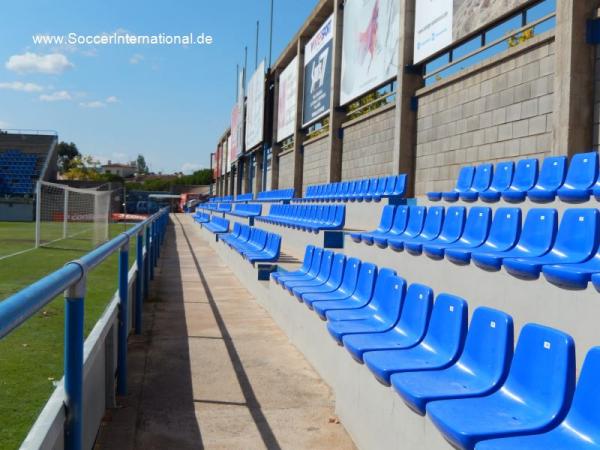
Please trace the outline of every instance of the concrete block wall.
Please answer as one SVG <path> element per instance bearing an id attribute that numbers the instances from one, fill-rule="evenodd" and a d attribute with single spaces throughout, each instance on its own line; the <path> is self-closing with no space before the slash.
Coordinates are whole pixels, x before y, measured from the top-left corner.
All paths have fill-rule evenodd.
<path id="1" fill-rule="evenodd" d="M 329 178 L 327 171 L 328 164 L 327 162 L 327 158 L 329 154 L 330 139 L 328 135 L 321 137 L 308 142 L 308 144 L 304 144 L 304 153 L 303 158 L 304 162 L 303 167 L 303 191 L 305 191 L 306 187 L 314 184 L 327 183 Z"/>
<path id="2" fill-rule="evenodd" d="M 279 176 L 278 189 L 294 188 L 294 152 L 289 152 L 284 154 L 280 155 L 279 164 Z"/>
<path id="3" fill-rule="evenodd" d="M 549 155 L 552 150 L 552 127 L 554 68 L 555 64 L 553 33 L 549 32 L 539 36 L 475 67 L 433 86 L 424 88 L 417 93 L 419 105 L 417 125 L 416 172 L 416 195 L 422 195 L 431 190 L 448 190 L 453 187 L 460 167 L 465 165 L 535 156 L 542 157 Z"/>
<path id="4" fill-rule="evenodd" d="M 394 123 L 396 115 L 395 104 L 348 122 L 343 126 L 344 132 L 342 162 L 342 180 L 348 180 L 389 175 L 393 173 L 392 167 L 394 142 Z"/>

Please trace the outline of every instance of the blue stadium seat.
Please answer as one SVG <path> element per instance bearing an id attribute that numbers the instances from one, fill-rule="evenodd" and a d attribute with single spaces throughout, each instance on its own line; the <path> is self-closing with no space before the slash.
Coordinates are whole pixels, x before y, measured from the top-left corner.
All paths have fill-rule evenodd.
<path id="1" fill-rule="evenodd" d="M 502 193 L 509 188 L 512 182 L 514 171 L 514 162 L 510 161 L 498 163 L 495 168 L 493 178 L 489 188 L 479 193 L 480 199 L 486 202 L 497 202 L 501 197 Z"/>
<path id="2" fill-rule="evenodd" d="M 555 428 L 543 434 L 531 435 L 483 441 L 476 445 L 476 450 L 544 450 L 557 449 L 580 450 L 600 450 L 600 429 L 598 425 L 600 421 L 600 389 L 598 389 L 598 379 L 600 379 L 600 347 L 595 347 L 589 351 L 585 359 L 569 412 L 564 420 Z"/>
<path id="3" fill-rule="evenodd" d="M 400 174 L 395 176 L 395 180 L 394 187 L 391 193 L 387 193 L 387 188 L 386 191 L 385 197 L 404 197 L 406 190 L 406 186 L 407 178 L 406 174 Z"/>
<path id="4" fill-rule="evenodd" d="M 463 232 L 460 238 L 454 242 L 450 243 L 445 243 L 433 242 L 423 244 L 423 252 L 432 259 L 443 259 L 446 249 L 451 248 L 474 248 L 480 246 L 487 238 L 490 226 L 491 218 L 491 209 L 487 207 L 472 207 L 468 213 Z"/>
<path id="5" fill-rule="evenodd" d="M 343 277 L 340 286 L 334 290 L 329 292 L 319 292 L 303 294 L 302 297 L 303 302 L 312 310 L 312 302 L 343 300 L 349 298 L 355 291 L 357 287 L 359 273 L 361 266 L 361 261 L 356 258 L 348 258 L 344 266 Z"/>
<path id="6" fill-rule="evenodd" d="M 387 181 L 386 176 L 381 178 L 377 179 L 377 186 L 373 193 L 369 193 L 365 198 L 365 201 L 370 202 L 372 201 L 379 202 L 385 193 Z"/>
<path id="7" fill-rule="evenodd" d="M 406 178 L 405 175 L 395 176 L 394 175 L 386 177 L 385 189 L 382 195 L 382 198 L 388 198 L 393 196 L 396 191 L 396 184 L 400 181 L 401 184 L 406 182 Z M 376 201 L 380 201 L 377 198 Z M 403 177 L 402 179 L 399 177 Z"/>
<path id="8" fill-rule="evenodd" d="M 385 248 L 389 245 L 387 240 L 402 236 L 408 238 L 413 238 L 419 235 L 422 231 L 427 210 L 424 206 L 408 206 L 408 221 L 405 228 L 401 233 L 396 233 L 400 230 L 400 226 L 395 226 L 386 234 L 374 237 L 373 240 L 378 247 Z M 397 211 L 396 216 L 398 220 L 395 220 L 395 224 L 401 225 L 404 219 L 398 217 L 401 211 Z"/>
<path id="9" fill-rule="evenodd" d="M 471 257 L 475 265 L 485 270 L 492 271 L 499 271 L 505 258 L 524 258 L 541 256 L 547 253 L 553 245 L 556 236 L 558 225 L 558 215 L 556 209 L 542 208 L 532 208 L 528 213 L 522 228 L 518 243 L 512 249 L 505 251 L 485 251 L 480 249 L 476 249 L 472 252 Z"/>
<path id="10" fill-rule="evenodd" d="M 363 363 L 363 354 L 368 351 L 395 349 L 405 349 L 417 345 L 423 338 L 426 332 L 433 304 L 433 290 L 427 286 L 415 283 L 410 285 L 407 289 L 401 312 L 400 318 L 393 328 L 385 332 L 353 334 L 344 336 L 342 340 L 343 344 L 355 360 Z"/>
<path id="11" fill-rule="evenodd" d="M 387 237 L 401 235 L 405 230 L 408 223 L 410 211 L 409 206 L 401 205 L 396 207 L 392 226 L 388 231 L 379 233 L 371 232 L 361 234 L 362 241 L 369 245 L 376 243 L 375 238 L 387 239 Z"/>
<path id="12" fill-rule="evenodd" d="M 548 281 L 560 287 L 570 289 L 586 289 L 594 274 L 600 273 L 600 247 L 591 258 L 581 263 L 569 264 L 544 265 L 542 268 L 542 273 Z"/>
<path id="13" fill-rule="evenodd" d="M 313 254 L 315 247 L 311 245 L 307 245 L 305 249 L 305 253 L 303 258 L 303 262 L 301 266 L 298 270 L 291 272 L 282 272 L 278 271 L 271 273 L 270 277 L 279 285 L 279 279 L 281 276 L 294 274 L 297 275 L 305 275 L 311 267 L 312 259 Z"/>
<path id="14" fill-rule="evenodd" d="M 503 312 L 481 306 L 474 311 L 466 338 L 464 349 L 462 354 L 456 363 L 443 370 L 400 373 L 392 375 L 390 380 L 394 390 L 400 394 L 409 407 L 421 415 L 425 415 L 427 403 L 432 401 L 483 396 L 491 393 L 499 388 L 505 380 L 513 354 L 513 319 Z"/>
<path id="15" fill-rule="evenodd" d="M 245 259 L 252 263 L 261 262 L 271 262 L 279 260 L 281 245 L 281 236 L 274 233 L 268 233 L 267 241 L 265 246 L 262 251 L 254 252 L 246 252 L 244 255 Z"/>
<path id="16" fill-rule="evenodd" d="M 569 202 L 581 202 L 589 200 L 592 190 L 598 178 L 598 152 L 577 154 L 572 157 L 564 184 L 557 191 L 557 195 L 562 201 Z"/>
<path id="17" fill-rule="evenodd" d="M 477 200 L 479 196 L 479 193 L 489 189 L 493 173 L 493 164 L 485 163 L 476 167 L 471 187 L 463 192 L 459 192 L 459 198 L 464 201 L 473 202 Z"/>
<path id="18" fill-rule="evenodd" d="M 527 196 L 531 201 L 542 203 L 554 201 L 557 191 L 563 184 L 565 179 L 566 173 L 567 160 L 565 156 L 558 156 L 554 157 L 549 157 L 545 158 L 536 184 L 531 190 L 527 191 Z"/>
<path id="19" fill-rule="evenodd" d="M 312 307 L 322 320 L 327 320 L 326 314 L 330 311 L 356 309 L 361 308 L 368 304 L 372 297 L 376 281 L 380 274 L 375 264 L 363 262 L 360 268 L 356 290 L 349 297 L 339 300 L 316 301 L 312 303 Z M 388 272 L 395 276 L 395 272 L 389 269 L 382 269 L 381 272 L 387 276 Z"/>
<path id="20" fill-rule="evenodd" d="M 464 192 L 471 188 L 473 182 L 473 178 L 475 173 L 475 168 L 471 166 L 465 166 L 460 169 L 457 180 L 456 185 L 453 191 L 449 192 L 431 192 L 427 193 L 429 200 L 434 201 L 438 201 L 442 199 L 442 198 L 447 201 L 457 201 L 461 192 Z"/>
<path id="21" fill-rule="evenodd" d="M 240 217 L 251 217 L 260 216 L 262 212 L 262 205 L 258 204 L 236 204 L 234 210 L 229 213 L 229 214 Z"/>
<path id="22" fill-rule="evenodd" d="M 379 183 L 379 179 L 377 178 L 371 178 L 369 181 L 369 188 L 365 195 L 364 195 L 362 200 L 366 202 L 371 202 L 378 189 Z"/>
<path id="23" fill-rule="evenodd" d="M 205 223 L 207 223 L 210 219 L 210 215 L 205 213 L 200 212 L 196 212 L 193 216 L 194 221 L 200 224 Z"/>
<path id="24" fill-rule="evenodd" d="M 398 349 L 364 352 L 363 357 L 364 362 L 379 381 L 384 384 L 390 385 L 390 378 L 393 373 L 414 371 L 433 370 L 446 368 L 455 362 L 462 351 L 467 330 L 468 318 L 468 305 L 463 299 L 447 294 L 439 294 L 434 304 L 427 332 L 423 340 L 417 345 L 408 349 Z"/>
<path id="25" fill-rule="evenodd" d="M 233 228 L 231 232 L 223 235 L 220 240 L 224 242 L 226 242 L 232 240 L 237 240 L 240 236 L 241 233 L 243 229 L 243 225 L 238 223 L 234 223 Z"/>
<path id="26" fill-rule="evenodd" d="M 293 288 L 301 286 L 317 286 L 325 283 L 329 277 L 333 263 L 334 253 L 329 250 L 324 250 L 322 255 L 321 262 L 318 273 L 314 277 L 306 279 L 300 279 L 285 281 L 281 283 L 291 294 L 293 289 Z"/>
<path id="27" fill-rule="evenodd" d="M 331 266 L 326 278 L 325 282 L 317 285 L 316 283 L 307 284 L 303 286 L 299 286 L 292 288 L 292 293 L 297 297 L 299 301 L 302 301 L 304 295 L 312 293 L 323 293 L 332 292 L 339 288 L 343 279 L 344 269 L 346 262 L 346 257 L 341 253 L 337 254 L 334 254 Z"/>
<path id="28" fill-rule="evenodd" d="M 373 234 L 377 235 L 384 234 L 390 231 L 393 224 L 396 210 L 396 207 L 392 205 L 386 205 L 383 209 L 381 214 L 380 223 L 376 230 L 369 232 L 364 233 L 360 232 L 354 233 L 349 233 L 352 240 L 358 243 L 364 239 L 368 244 L 367 237 L 370 241 L 370 245 L 372 245 L 372 236 Z"/>
<path id="29" fill-rule="evenodd" d="M 208 230 L 215 234 L 227 233 L 229 230 L 229 220 L 220 217 L 212 216 L 209 222 L 202 225 L 204 227 Z"/>
<path id="30" fill-rule="evenodd" d="M 474 248 L 454 247 L 447 248 L 445 252 L 446 258 L 456 264 L 462 265 L 469 264 L 471 259 L 471 254 L 475 251 L 481 252 L 482 251 L 507 251 L 514 247 L 518 240 L 521 229 L 521 212 L 520 208 L 498 208 L 495 213 L 491 224 L 488 236 L 483 244 Z"/>
<path id="31" fill-rule="evenodd" d="M 360 333 L 383 332 L 393 328 L 400 315 L 406 289 L 406 281 L 396 275 L 388 277 L 379 275 L 372 300 L 363 308 L 347 311 L 342 310 L 327 313 L 328 320 L 330 315 L 338 315 L 337 321 L 330 319 L 327 325 L 330 334 L 341 346 L 343 336 Z"/>
<path id="32" fill-rule="evenodd" d="M 235 236 L 235 224 L 234 227 L 234 232 L 222 235 L 219 239 L 233 249 L 233 246 L 239 244 L 248 242 L 251 236 L 252 228 L 245 225 L 241 225 L 239 229 L 239 233 Z"/>
<path id="33" fill-rule="evenodd" d="M 538 159 L 526 159 L 518 161 L 512 182 L 508 189 L 501 192 L 501 195 L 504 200 L 510 202 L 523 202 L 527 195 L 527 192 L 533 188 L 537 182 L 538 172 Z"/>
<path id="34" fill-rule="evenodd" d="M 598 226 L 599 214 L 597 209 L 568 209 L 564 213 L 560 223 L 555 242 L 551 250 L 542 256 L 526 258 L 505 258 L 503 264 L 508 273 L 523 279 L 538 279 L 543 265 L 554 264 L 573 264 L 585 261 L 595 253 L 598 247 Z"/>
<path id="35" fill-rule="evenodd" d="M 407 228 L 406 232 L 397 237 L 389 238 L 387 243 L 389 247 L 396 251 L 400 251 L 404 250 L 404 244 L 406 241 L 419 242 L 426 242 L 431 241 L 439 236 L 444 219 L 444 207 L 440 206 L 434 206 L 427 209 L 426 216 L 420 232 L 415 234 Z"/>
<path id="36" fill-rule="evenodd" d="M 319 272 L 320 267 L 324 249 L 318 247 L 313 248 L 311 263 L 309 269 L 304 273 L 297 272 L 295 273 L 284 274 L 278 277 L 277 281 L 283 288 L 287 282 L 294 280 L 298 281 L 301 280 L 307 280 L 314 279 Z"/>
<path id="37" fill-rule="evenodd" d="M 575 352 L 574 343 L 571 337 L 559 331 L 539 325 L 529 324 L 522 329 L 508 376 L 502 387 L 498 391 L 483 397 L 430 402 L 426 408 L 428 416 L 450 443 L 458 448 L 471 450 L 479 442 L 484 440 L 546 432 L 555 427 L 565 416 L 572 396 L 575 382 Z"/>
<path id="38" fill-rule="evenodd" d="M 413 255 L 420 255 L 422 252 L 423 243 L 430 243 L 447 245 L 457 241 L 463 232 L 466 214 L 466 208 L 462 206 L 452 206 L 447 209 L 440 234 L 434 239 L 430 241 L 422 241 L 418 238 L 404 241 L 404 249 L 409 253 Z"/>

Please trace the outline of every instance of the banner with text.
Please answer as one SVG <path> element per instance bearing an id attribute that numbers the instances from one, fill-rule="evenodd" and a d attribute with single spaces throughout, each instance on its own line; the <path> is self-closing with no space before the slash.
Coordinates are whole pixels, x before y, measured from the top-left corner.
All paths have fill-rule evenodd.
<path id="1" fill-rule="evenodd" d="M 295 130 L 298 84 L 298 59 L 296 56 L 289 65 L 284 69 L 279 78 L 278 108 L 277 111 L 278 116 L 277 125 L 277 141 L 279 142 L 294 134 Z"/>
<path id="2" fill-rule="evenodd" d="M 304 81 L 303 102 L 303 125 L 305 126 L 319 119 L 328 113 L 330 108 L 331 81 L 332 69 L 334 25 L 334 16 L 332 15 L 325 22 L 314 36 L 310 40 L 305 47 Z"/>
<path id="3" fill-rule="evenodd" d="M 527 0 L 480 1 L 475 2 L 471 0 L 418 0 L 416 5 L 414 49 L 414 62 L 418 63 L 447 46 L 471 33 L 484 25 L 493 21 L 507 12 L 529 1 Z"/>
<path id="4" fill-rule="evenodd" d="M 264 61 L 262 61 L 253 75 L 248 84 L 247 108 L 246 119 L 245 147 L 246 151 L 251 149 L 263 141 L 264 113 L 264 89 L 265 85 L 264 76 Z"/>
<path id="5" fill-rule="evenodd" d="M 342 51 L 342 67 L 340 100 L 341 104 L 345 104 L 397 76 L 399 35 L 399 2 L 395 0 L 347 0 L 344 5 L 344 21 Z"/>

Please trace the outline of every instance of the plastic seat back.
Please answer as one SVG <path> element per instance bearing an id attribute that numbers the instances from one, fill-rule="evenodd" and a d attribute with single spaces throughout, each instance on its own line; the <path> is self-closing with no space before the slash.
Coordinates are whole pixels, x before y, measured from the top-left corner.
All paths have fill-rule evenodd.
<path id="1" fill-rule="evenodd" d="M 397 177 L 395 176 L 388 176 L 386 180 L 385 188 L 383 196 L 389 196 L 393 194 L 397 181 Z"/>
<path id="2" fill-rule="evenodd" d="M 370 307 L 378 311 L 385 307 L 385 303 L 387 302 L 387 297 L 392 289 L 393 285 L 397 283 L 396 273 L 393 269 L 385 268 L 380 268 L 378 273 L 370 303 Z"/>
<path id="3" fill-rule="evenodd" d="M 485 307 L 479 307 L 473 313 L 466 338 L 463 352 L 460 358 L 460 363 L 465 369 L 474 373 L 480 378 L 487 380 L 490 387 L 500 384 L 506 379 L 512 358 L 514 341 L 514 327 L 512 317 L 505 313 L 497 310 Z"/>
<path id="4" fill-rule="evenodd" d="M 491 221 L 491 209 L 488 207 L 474 207 L 470 209 L 465 223 L 463 235 L 461 239 L 472 244 L 484 242 L 488 235 Z"/>
<path id="5" fill-rule="evenodd" d="M 546 253 L 552 247 L 557 233 L 558 225 L 558 214 L 555 209 L 547 208 L 533 208 L 529 210 L 524 222 L 518 246 L 532 251 L 532 253 L 539 255 Z"/>
<path id="6" fill-rule="evenodd" d="M 520 399 L 523 405 L 528 405 L 533 408 L 542 408 L 548 415 L 559 416 L 565 413 L 566 406 L 572 395 L 575 383 L 575 349 L 573 339 L 567 334 L 551 328 L 536 324 L 527 324 L 522 329 L 515 350 L 512 365 L 502 391 Z"/>
<path id="7" fill-rule="evenodd" d="M 391 195 L 396 196 L 404 196 L 404 195 L 406 191 L 406 182 L 407 178 L 406 174 L 401 174 L 396 176 L 396 180 L 395 184 L 394 189 Z"/>
<path id="8" fill-rule="evenodd" d="M 426 215 L 425 221 L 421 232 L 419 236 L 425 239 L 433 239 L 439 235 L 441 231 L 444 220 L 444 207 L 440 206 L 434 206 L 428 208 Z"/>
<path id="9" fill-rule="evenodd" d="M 379 179 L 377 178 L 374 178 L 370 179 L 370 181 L 369 188 L 367 194 L 367 195 L 372 196 L 374 196 L 376 193 L 378 189 L 379 183 Z"/>
<path id="10" fill-rule="evenodd" d="M 334 255 L 331 270 L 329 275 L 328 282 L 334 285 L 339 286 L 343 278 L 346 262 L 346 258 L 344 254 L 340 253 Z"/>
<path id="11" fill-rule="evenodd" d="M 348 193 L 350 187 L 350 183 L 348 182 L 343 182 L 342 184 L 342 188 L 340 193 L 338 196 L 338 198 L 342 198 L 346 196 Z"/>
<path id="12" fill-rule="evenodd" d="M 391 230 L 395 233 L 399 234 L 404 232 L 407 226 L 410 214 L 410 210 L 408 206 L 404 205 L 399 205 L 396 209 L 393 225 Z"/>
<path id="13" fill-rule="evenodd" d="M 556 190 L 562 186 L 565 181 L 567 160 L 565 156 L 558 156 L 552 157 L 545 158 L 539 175 L 538 181 L 536 185 L 547 190 Z"/>
<path id="14" fill-rule="evenodd" d="M 576 154 L 572 157 L 564 184 L 564 188 L 581 189 L 590 189 L 596 181 L 598 177 L 598 152 L 591 152 L 589 153 L 584 153 Z"/>
<path id="15" fill-rule="evenodd" d="M 308 275 L 315 277 L 318 273 L 320 269 L 322 259 L 324 250 L 323 249 L 319 247 L 315 247 L 315 248 L 313 252 L 313 257 L 312 262 L 310 268 L 308 272 Z"/>
<path id="16" fill-rule="evenodd" d="M 528 191 L 535 185 L 538 175 L 538 159 L 525 159 L 517 162 L 513 180 L 511 186 L 520 191 Z"/>
<path id="17" fill-rule="evenodd" d="M 423 341 L 423 343 L 435 350 L 438 353 L 449 355 L 454 355 L 461 351 L 463 347 L 467 331 L 468 317 L 468 306 L 466 301 L 456 296 L 444 293 L 438 295 L 433 307 L 428 329 Z"/>
<path id="18" fill-rule="evenodd" d="M 307 271 L 309 270 L 311 264 L 313 252 L 314 252 L 315 248 L 313 245 L 307 245 L 305 251 L 303 262 L 299 270 L 300 271 L 308 272 Z"/>
<path id="19" fill-rule="evenodd" d="M 400 277 L 396 275 L 389 277 L 383 276 L 378 278 L 373 299 L 371 302 L 371 307 L 375 307 L 378 315 L 387 323 L 391 325 L 396 323 L 400 315 L 402 309 L 406 291 L 406 281 Z"/>
<path id="20" fill-rule="evenodd" d="M 403 306 L 400 318 L 396 327 L 408 336 L 411 337 L 413 342 L 417 342 L 421 340 L 426 332 L 430 318 L 433 305 L 433 291 L 430 287 L 416 283 L 412 283 L 407 289 Z"/>
<path id="21" fill-rule="evenodd" d="M 357 285 L 359 272 L 361 267 L 361 261 L 357 258 L 349 258 L 346 262 L 344 269 L 343 277 L 340 289 L 344 290 L 347 293 L 353 293 L 355 290 Z"/>
<path id="22" fill-rule="evenodd" d="M 237 223 L 234 223 L 233 229 L 231 233 L 231 237 L 235 238 L 239 237 L 240 234 L 242 229 L 242 225 L 241 224 L 236 222 Z"/>
<path id="23" fill-rule="evenodd" d="M 576 430 L 579 434 L 591 438 L 596 443 L 600 441 L 600 429 L 598 425 L 600 422 L 600 389 L 598 389 L 598 379 L 600 379 L 600 347 L 595 347 L 590 350 L 586 356 L 580 375 L 570 411 L 565 421 L 570 429 Z"/>
<path id="24" fill-rule="evenodd" d="M 371 263 L 364 263 L 364 261 L 361 265 L 358 277 L 357 287 L 355 293 L 358 298 L 366 301 L 370 300 L 373 294 L 375 283 L 378 277 L 378 273 L 377 266 Z"/>
<path id="25" fill-rule="evenodd" d="M 387 183 L 387 179 L 386 177 L 382 177 L 378 179 L 378 181 L 377 188 L 374 195 L 381 196 L 385 193 Z"/>
<path id="26" fill-rule="evenodd" d="M 369 190 L 370 180 L 366 179 L 367 180 L 362 180 L 362 182 L 360 182 L 360 186 L 358 192 L 357 191 L 358 196 L 362 196 L 361 197 L 367 194 Z"/>
<path id="27" fill-rule="evenodd" d="M 396 211 L 396 207 L 392 205 L 387 205 L 383 208 L 379 225 L 376 231 L 381 232 L 386 232 L 390 230 L 393 224 Z"/>
<path id="28" fill-rule="evenodd" d="M 328 249 L 323 252 L 321 264 L 319 272 L 317 276 L 319 279 L 324 281 L 328 280 L 332 271 L 333 262 L 334 258 L 334 253 Z"/>
<path id="29" fill-rule="evenodd" d="M 596 249 L 598 245 L 598 222 L 599 214 L 597 209 L 579 208 L 572 208 L 565 211 L 560 222 L 555 244 L 553 250 L 565 255 L 570 255 L 575 254 L 579 255 L 592 254 Z"/>
<path id="30" fill-rule="evenodd" d="M 463 233 L 465 225 L 466 213 L 466 208 L 462 206 L 453 206 L 448 208 L 445 214 L 444 220 L 440 236 L 444 241 L 451 242 L 458 240 Z"/>
<path id="31" fill-rule="evenodd" d="M 495 213 L 489 231 L 488 242 L 498 248 L 507 249 L 515 245 L 519 238 L 521 229 L 521 208 L 507 208 L 498 208 Z"/>
<path id="32" fill-rule="evenodd" d="M 416 237 L 421 233 L 424 224 L 427 211 L 426 207 L 422 206 L 410 206 L 409 209 L 410 210 L 408 220 L 404 234 L 411 237 Z"/>
<path id="33" fill-rule="evenodd" d="M 514 169 L 514 161 L 507 161 L 505 162 L 501 162 L 496 165 L 490 188 L 491 189 L 497 192 L 501 192 L 507 189 L 511 184 L 513 179 Z"/>
<path id="34" fill-rule="evenodd" d="M 492 179 L 493 171 L 493 165 L 488 163 L 480 165 L 476 167 L 471 189 L 477 192 L 482 192 L 488 189 L 490 185 Z"/>
<path id="35" fill-rule="evenodd" d="M 472 185 L 475 172 L 475 168 L 471 166 L 465 166 L 460 169 L 457 180 L 455 190 L 457 192 L 462 192 L 466 191 L 470 189 Z"/>

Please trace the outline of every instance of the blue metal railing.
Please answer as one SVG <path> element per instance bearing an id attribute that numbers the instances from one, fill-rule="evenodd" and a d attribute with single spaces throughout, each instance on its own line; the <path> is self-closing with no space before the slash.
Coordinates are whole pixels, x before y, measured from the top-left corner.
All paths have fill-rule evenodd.
<path id="1" fill-rule="evenodd" d="M 127 392 L 127 349 L 129 301 L 128 294 L 128 260 L 130 239 L 135 236 L 137 241 L 136 255 L 137 269 L 135 297 L 135 332 L 140 334 L 142 325 L 142 300 L 148 296 L 149 279 L 153 279 L 155 266 L 159 255 L 159 248 L 164 239 L 168 218 L 168 209 L 165 208 L 77 260 L 69 262 L 65 266 L 0 302 L 0 339 L 16 329 L 61 293 L 65 294 L 64 372 L 65 401 L 66 411 L 65 436 L 65 447 L 69 450 L 78 450 L 82 449 L 83 429 L 83 362 L 84 340 L 84 304 L 87 274 L 115 252 L 119 251 L 119 290 L 118 345 L 117 393 L 124 396 Z"/>

